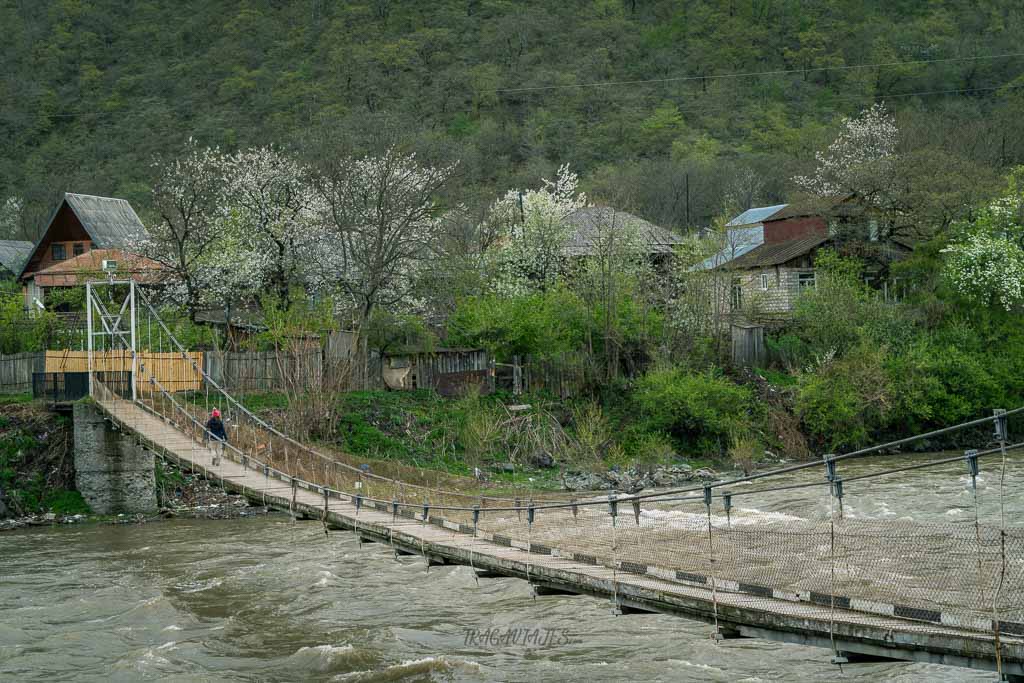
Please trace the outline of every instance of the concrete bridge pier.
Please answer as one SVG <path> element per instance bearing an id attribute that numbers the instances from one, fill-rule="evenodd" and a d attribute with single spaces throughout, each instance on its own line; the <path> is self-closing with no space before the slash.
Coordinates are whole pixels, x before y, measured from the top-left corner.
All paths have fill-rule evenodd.
<path id="1" fill-rule="evenodd" d="M 85 400 L 73 403 L 74 457 L 76 487 L 92 510 L 99 514 L 126 514 L 151 513 L 157 510 L 154 454 L 126 433 L 117 428 L 93 402 Z"/>

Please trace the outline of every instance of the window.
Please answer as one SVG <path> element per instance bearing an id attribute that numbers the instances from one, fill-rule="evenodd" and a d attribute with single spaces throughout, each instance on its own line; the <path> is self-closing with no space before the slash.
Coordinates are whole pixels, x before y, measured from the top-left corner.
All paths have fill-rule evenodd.
<path id="1" fill-rule="evenodd" d="M 61 261 L 66 259 L 66 248 L 64 244 L 60 243 L 53 243 L 51 249 L 52 259 L 56 261 Z"/>
<path id="2" fill-rule="evenodd" d="M 802 290 L 806 288 L 815 288 L 815 276 L 814 272 L 802 272 L 804 273 L 799 273 L 797 279 L 798 289 Z"/>
<path id="3" fill-rule="evenodd" d="M 768 290 L 770 286 L 769 274 L 763 272 L 760 276 L 761 289 L 764 291 Z"/>
<path id="4" fill-rule="evenodd" d="M 731 288 L 730 299 L 731 310 L 739 310 L 743 304 L 743 292 L 742 285 L 738 282 L 734 281 Z"/>
<path id="5" fill-rule="evenodd" d="M 84 244 L 79 242 L 75 242 L 73 246 L 73 256 L 78 256 L 84 253 Z"/>

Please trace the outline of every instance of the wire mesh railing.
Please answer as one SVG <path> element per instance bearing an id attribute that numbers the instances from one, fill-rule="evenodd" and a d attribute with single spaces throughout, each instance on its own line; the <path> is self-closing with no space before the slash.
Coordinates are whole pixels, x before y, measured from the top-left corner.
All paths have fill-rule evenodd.
<path id="1" fill-rule="evenodd" d="M 203 458 L 212 436 L 207 420 L 215 408 L 228 428 L 221 456 L 265 475 L 269 491 L 299 486 L 363 507 L 471 533 L 492 544 L 521 548 L 529 559 L 553 554 L 614 571 L 613 586 L 626 575 L 643 575 L 709 591 L 716 615 L 718 600 L 733 593 L 749 597 L 747 603 L 770 611 L 782 601 L 815 605 L 846 621 L 894 616 L 916 623 L 918 628 L 957 628 L 1006 639 L 1024 637 L 1024 529 L 1005 510 L 1011 492 L 1005 477 L 1023 443 L 1009 443 L 1007 420 L 1024 409 L 1004 412 L 908 439 L 747 476 L 631 495 L 611 493 L 496 496 L 407 482 L 339 461 L 287 436 L 245 407 L 203 372 L 203 368 L 163 325 L 156 310 L 143 295 L 139 321 L 152 330 L 146 343 L 168 348 L 191 368 L 190 391 L 175 391 L 161 382 L 162 370 L 144 362 L 137 364 L 135 404 L 178 429 Z M 846 510 L 871 494 L 873 484 L 883 479 L 962 464 L 957 477 L 956 504 L 966 512 L 956 521 L 914 519 L 910 514 L 881 518 L 853 517 Z M 848 462 L 956 430 L 975 430 L 986 425 L 995 427 L 988 449 L 843 476 Z M 800 516 L 737 515 L 738 502 L 783 493 L 814 503 Z M 97 401 L 133 400 L 125 382 L 113 388 L 94 376 Z M 773 480 L 818 468 L 821 478 L 772 485 Z"/>

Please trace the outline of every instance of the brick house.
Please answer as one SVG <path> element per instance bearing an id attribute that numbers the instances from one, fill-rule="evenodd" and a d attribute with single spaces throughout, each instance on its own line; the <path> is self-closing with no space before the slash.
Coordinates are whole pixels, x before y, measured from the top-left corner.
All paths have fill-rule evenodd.
<path id="1" fill-rule="evenodd" d="M 726 225 L 725 244 L 720 250 L 697 266 L 696 270 L 716 271 L 729 277 L 728 286 L 717 289 L 727 298 L 726 307 L 740 318 L 783 319 L 791 313 L 802 290 L 815 286 L 815 258 L 821 248 L 835 248 L 844 252 L 854 252 L 868 263 L 866 281 L 879 289 L 887 300 L 898 298 L 899 291 L 888 274 L 888 264 L 905 256 L 912 248 L 908 242 L 888 235 L 883 220 L 870 209 L 865 209 L 851 196 L 803 203 L 760 207 L 743 212 Z"/>
<path id="2" fill-rule="evenodd" d="M 52 215 L 42 236 L 32 248 L 18 274 L 18 281 L 22 284 L 27 308 L 46 303 L 46 288 L 74 286 L 79 283 L 82 276 L 93 275 L 102 268 L 102 262 L 96 259 L 102 255 L 104 260 L 118 261 L 119 267 L 131 261 L 131 271 L 121 274 L 135 278 L 152 266 L 152 262 L 130 254 L 132 247 L 146 236 L 146 230 L 130 204 L 122 199 L 70 193 L 66 193 Z M 94 259 L 88 254 L 94 250 L 105 250 L 103 254 L 96 254 Z M 142 277 L 151 278 L 153 274 L 149 272 Z"/>

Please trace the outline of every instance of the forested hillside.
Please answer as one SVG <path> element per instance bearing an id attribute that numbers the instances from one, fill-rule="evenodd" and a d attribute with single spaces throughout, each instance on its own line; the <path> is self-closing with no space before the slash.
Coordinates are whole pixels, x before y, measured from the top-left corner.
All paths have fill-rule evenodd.
<path id="1" fill-rule="evenodd" d="M 0 1 L 0 140 L 0 197 L 4 235 L 35 237 L 59 193 L 67 190 L 127 197 L 147 214 L 156 153 L 176 154 L 187 138 L 228 150 L 273 142 L 308 158 L 370 146 L 380 129 L 400 131 L 407 144 L 433 163 L 459 161 L 458 180 L 446 191 L 470 206 L 485 205 L 510 186 L 529 186 L 568 162 L 590 193 L 673 229 L 701 225 L 728 209 L 789 198 L 791 177 L 813 165 L 813 155 L 833 138 L 839 118 L 881 100 L 898 116 L 903 150 L 919 156 L 917 191 L 948 209 L 977 201 L 1002 184 L 1005 169 L 1024 161 L 1024 48 L 1024 8 L 1015 0 L 722 0 L 583 0 L 510 2 L 497 0 L 368 1 L 198 0 L 176 2 L 101 0 Z"/>

